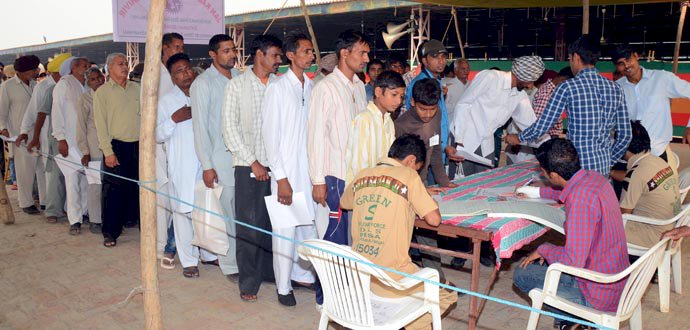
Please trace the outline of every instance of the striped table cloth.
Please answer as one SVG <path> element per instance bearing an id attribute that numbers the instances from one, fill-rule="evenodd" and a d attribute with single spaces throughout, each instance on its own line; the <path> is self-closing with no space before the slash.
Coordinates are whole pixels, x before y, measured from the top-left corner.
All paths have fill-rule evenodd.
<path id="1" fill-rule="evenodd" d="M 483 215 L 476 216 L 443 216 L 443 224 L 467 227 L 484 231 L 489 231 L 493 233 L 492 244 L 497 257 L 496 262 L 498 268 L 502 258 L 511 258 L 514 251 L 518 250 L 547 232 L 549 228 L 522 218 L 506 217 L 487 217 Z M 495 202 L 496 197 L 477 196 L 477 191 L 482 188 L 486 188 L 506 186 L 518 186 L 524 184 L 534 176 L 540 175 L 540 170 L 537 162 L 523 162 L 495 169 L 459 179 L 454 181 L 459 186 L 450 190 L 442 196 L 442 200 L 469 200 L 484 199 Z"/>

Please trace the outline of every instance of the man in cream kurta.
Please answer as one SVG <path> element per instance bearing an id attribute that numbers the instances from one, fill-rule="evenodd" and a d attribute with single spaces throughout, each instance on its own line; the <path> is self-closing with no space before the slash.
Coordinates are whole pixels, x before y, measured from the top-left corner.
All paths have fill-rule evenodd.
<path id="1" fill-rule="evenodd" d="M 56 161 L 65 178 L 65 182 L 67 201 L 66 205 L 68 218 L 70 225 L 70 234 L 75 235 L 81 232 L 82 216 L 87 212 L 88 186 L 84 173 L 80 172 L 81 166 L 75 164 L 81 164 L 82 155 L 77 145 L 76 131 L 77 117 L 77 103 L 80 96 L 86 91 L 84 74 L 88 66 L 88 61 L 85 57 L 72 60 L 71 67 L 71 74 L 62 77 L 53 90 L 53 107 L 51 115 L 51 122 L 53 129 L 52 135 L 58 142 L 58 149 L 60 155 L 56 156 Z"/>
<path id="2" fill-rule="evenodd" d="M 315 203 L 311 197 L 312 186 L 308 171 L 307 140 L 306 125 L 313 82 L 305 75 L 303 70 L 311 65 L 313 56 L 313 47 L 311 41 L 304 35 L 286 37 L 285 52 L 291 62 L 289 70 L 275 81 L 269 84 L 265 92 L 262 130 L 269 166 L 272 172 L 271 183 L 272 198 L 278 198 L 278 202 L 295 207 L 294 198 L 295 194 L 300 193 L 304 195 L 310 224 L 295 226 L 278 217 L 271 217 L 273 232 L 301 241 L 317 237 L 316 229 L 314 225 Z M 291 280 L 302 283 L 314 283 L 315 278 L 308 265 L 300 261 L 294 243 L 274 236 L 272 240 L 274 273 L 280 302 L 285 305 L 285 296 L 292 296 L 287 305 L 294 303 Z M 307 59 L 297 57 L 302 55 L 308 56 Z"/>

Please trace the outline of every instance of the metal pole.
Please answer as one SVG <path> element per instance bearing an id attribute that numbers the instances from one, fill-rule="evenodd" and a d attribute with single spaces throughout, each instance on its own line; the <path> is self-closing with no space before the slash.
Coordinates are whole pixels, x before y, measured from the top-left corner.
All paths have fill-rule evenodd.
<path id="1" fill-rule="evenodd" d="M 457 16 L 456 10 L 453 6 L 452 11 L 452 15 L 454 22 L 455 30 L 459 44 L 462 58 L 466 58 L 464 48 L 464 46 L 462 42 L 461 37 L 459 30 Z"/>
<path id="2" fill-rule="evenodd" d="M 688 5 L 688 1 L 683 1 L 681 4 L 681 10 L 678 27 L 677 32 L 676 41 L 674 50 L 673 61 L 672 72 L 677 74 L 681 41 L 683 28 L 686 12 Z"/>
<path id="3" fill-rule="evenodd" d="M 158 91 L 160 76 L 163 20 L 166 0 L 151 0 L 148 18 L 148 29 L 145 52 L 145 70 L 142 83 L 142 101 L 139 152 L 140 161 L 139 166 L 140 180 L 144 182 L 155 182 L 156 178 L 155 169 L 155 130 L 157 118 L 157 107 Z M 161 317 L 160 295 L 157 274 L 156 229 L 156 193 L 140 187 L 140 213 L 141 239 L 140 246 L 145 322 L 147 330 L 154 330 L 163 329 Z"/>

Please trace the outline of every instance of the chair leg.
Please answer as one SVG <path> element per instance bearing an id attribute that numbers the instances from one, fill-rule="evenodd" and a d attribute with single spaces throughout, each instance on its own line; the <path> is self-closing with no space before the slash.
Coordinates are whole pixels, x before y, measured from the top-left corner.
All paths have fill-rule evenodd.
<path id="1" fill-rule="evenodd" d="M 527 327 L 526 329 L 529 330 L 535 330 L 537 327 L 539 320 L 539 318 L 541 314 L 536 312 L 531 312 L 530 315 Z M 542 309 L 543 301 L 541 298 L 539 299 L 533 299 L 532 308 L 537 309 Z"/>
<path id="2" fill-rule="evenodd" d="M 679 293 L 677 294 L 682 294 L 682 265 L 681 260 L 682 260 L 680 247 L 676 253 L 672 255 L 671 259 L 671 263 L 673 276 L 673 286 L 674 292 Z"/>
<path id="3" fill-rule="evenodd" d="M 660 310 L 663 314 L 669 312 L 670 307 L 670 254 L 664 253 L 663 259 L 661 263 L 658 268 L 658 282 L 659 288 L 660 306 Z"/>
<path id="4" fill-rule="evenodd" d="M 630 326 L 630 330 L 642 330 L 642 322 L 641 307 L 641 303 L 639 303 L 635 309 L 629 321 Z"/>
<path id="5" fill-rule="evenodd" d="M 440 310 L 438 305 L 436 305 L 431 308 L 432 324 L 432 329 L 435 330 L 440 330 L 442 329 L 441 316 Z"/>
<path id="6" fill-rule="evenodd" d="M 329 322 L 329 319 L 325 312 L 323 312 L 322 311 L 321 316 L 319 323 L 319 330 L 327 330 Z"/>

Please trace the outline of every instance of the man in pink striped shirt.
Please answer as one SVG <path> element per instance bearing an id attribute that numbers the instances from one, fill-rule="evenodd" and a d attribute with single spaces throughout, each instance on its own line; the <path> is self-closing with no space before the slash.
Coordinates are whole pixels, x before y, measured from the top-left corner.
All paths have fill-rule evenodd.
<path id="1" fill-rule="evenodd" d="M 524 260 L 514 273 L 513 280 L 515 285 L 521 292 L 528 293 L 531 289 L 543 287 L 547 266 L 543 264 L 544 260 L 549 264 L 557 263 L 607 274 L 619 273 L 629 266 L 625 233 L 619 205 L 614 192 L 607 179 L 597 172 L 581 169 L 577 152 L 570 140 L 560 139 L 553 139 L 545 142 L 535 153 L 545 175 L 553 186 L 562 187 L 561 191 L 546 187 L 520 187 L 517 192 L 521 196 L 546 198 L 560 201 L 565 204 L 566 219 L 564 225 L 566 240 L 565 246 L 558 246 L 548 243 L 542 244 Z M 607 312 L 615 312 L 626 281 L 625 279 L 610 284 L 602 284 L 562 274 L 559 282 L 558 295 L 573 302 Z"/>

